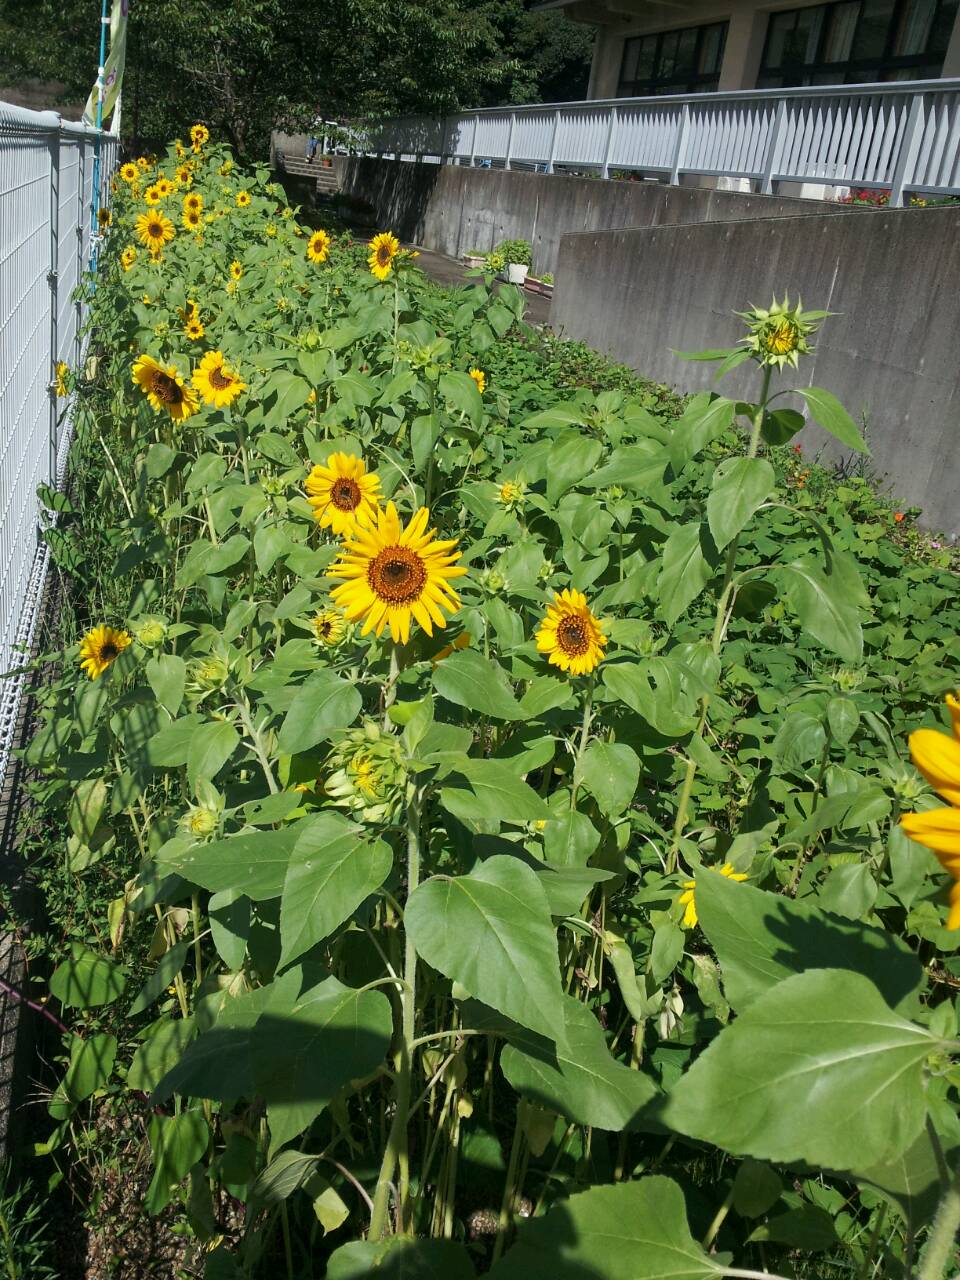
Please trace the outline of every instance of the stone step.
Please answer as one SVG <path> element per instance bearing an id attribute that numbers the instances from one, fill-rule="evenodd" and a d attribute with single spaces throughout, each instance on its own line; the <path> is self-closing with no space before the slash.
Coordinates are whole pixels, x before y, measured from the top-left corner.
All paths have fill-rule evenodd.
<path id="1" fill-rule="evenodd" d="M 292 176 L 315 178 L 318 190 L 325 191 L 337 190 L 338 185 L 337 174 L 335 168 L 323 166 L 320 156 L 311 163 L 302 155 L 293 155 L 289 153 L 281 153 L 278 159 L 278 169 Z"/>

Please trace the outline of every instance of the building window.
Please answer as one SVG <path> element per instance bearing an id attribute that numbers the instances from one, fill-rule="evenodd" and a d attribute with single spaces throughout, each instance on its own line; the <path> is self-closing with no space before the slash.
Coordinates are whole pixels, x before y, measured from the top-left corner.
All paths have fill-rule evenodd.
<path id="1" fill-rule="evenodd" d="M 621 97 L 643 96 L 711 91 L 717 89 L 728 23 L 720 23 L 656 33 L 626 40 L 617 94 Z"/>
<path id="2" fill-rule="evenodd" d="M 757 86 L 765 88 L 939 78 L 958 7 L 958 0 L 836 0 L 830 3 L 773 14 L 769 20 L 766 40 Z"/>

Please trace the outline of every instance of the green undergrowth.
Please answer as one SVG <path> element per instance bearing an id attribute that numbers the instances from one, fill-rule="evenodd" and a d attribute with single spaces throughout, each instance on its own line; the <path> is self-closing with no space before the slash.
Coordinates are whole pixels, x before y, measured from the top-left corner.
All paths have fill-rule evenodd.
<path id="1" fill-rule="evenodd" d="M 340 237 L 310 259 L 307 236 L 267 175 L 232 169 L 222 148 L 199 145 L 189 177 L 208 221 L 122 268 L 151 175 L 118 189 L 94 304 L 89 363 L 76 372 L 70 487 L 46 536 L 68 592 L 45 653 L 24 848 L 45 901 L 46 922 L 30 936 L 32 992 L 66 1026 L 37 1165 L 98 1217 L 105 1170 L 147 1172 L 142 1211 L 182 1241 L 182 1273 L 226 1280 L 383 1275 L 499 1279 L 942 1276 L 952 1252 L 929 1226 L 960 1149 L 955 1066 L 960 933 L 945 929 L 945 877 L 933 854 L 904 835 L 900 815 L 938 803 L 909 761 L 906 736 L 919 726 L 948 728 L 942 697 L 960 683 L 955 562 L 862 476 L 819 466 L 793 448 L 802 417 L 768 402 L 790 380 L 757 363 L 757 403 L 676 393 L 521 323 L 521 296 L 485 285 L 442 291 L 400 253 L 377 280 L 363 245 Z M 439 615 L 413 614 L 408 638 L 336 614 L 338 540 L 306 480 L 359 456 L 406 522 L 424 505 L 460 574 Z M 594 637 L 583 675 L 548 659 L 551 606 Z M 221 406 L 191 396 L 200 361 L 216 351 L 244 385 Z M 811 415 L 856 451 L 859 430 L 829 393 L 804 387 Z M 100 625 L 125 637 L 93 681 L 79 669 L 78 641 Z"/>

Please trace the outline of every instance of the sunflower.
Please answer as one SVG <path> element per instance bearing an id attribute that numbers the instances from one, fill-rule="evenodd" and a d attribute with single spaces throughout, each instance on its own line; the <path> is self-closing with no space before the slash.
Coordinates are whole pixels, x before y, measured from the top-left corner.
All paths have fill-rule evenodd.
<path id="1" fill-rule="evenodd" d="M 173 224 L 162 212 L 151 212 L 137 216 L 135 224 L 136 234 L 141 243 L 153 253 L 161 250 L 164 244 L 173 239 L 175 232 Z"/>
<path id="2" fill-rule="evenodd" d="M 205 331 L 204 326 L 200 320 L 196 318 L 189 318 L 184 325 L 184 331 L 187 337 L 194 341 L 200 340 L 204 335 Z"/>
<path id="3" fill-rule="evenodd" d="M 120 169 L 120 177 L 129 184 L 135 182 L 139 176 L 139 170 L 136 164 L 129 162 L 125 162 Z"/>
<path id="4" fill-rule="evenodd" d="M 331 238 L 326 231 L 319 229 L 314 232 L 309 241 L 306 252 L 308 259 L 314 263 L 321 264 L 328 258 L 331 242 Z"/>
<path id="5" fill-rule="evenodd" d="M 203 123 L 197 123 L 191 127 L 190 134 L 193 152 L 198 153 L 203 145 L 209 140 L 209 130 Z"/>
<path id="6" fill-rule="evenodd" d="M 347 620 L 341 610 L 334 608 L 325 608 L 316 612 L 311 621 L 311 627 L 314 637 L 314 641 L 320 648 L 334 648 L 343 640 L 347 632 L 348 626 Z"/>
<path id="7" fill-rule="evenodd" d="M 243 274 L 243 267 L 239 260 L 235 260 L 230 263 L 229 271 L 233 281 L 239 281 Z"/>
<path id="8" fill-rule="evenodd" d="M 189 167 L 186 164 L 177 166 L 175 173 L 176 178 L 180 185 L 188 188 L 192 185 L 193 177 Z"/>
<path id="9" fill-rule="evenodd" d="M 227 176 L 233 170 L 233 163 L 232 159 L 228 158 L 219 166 L 217 171 L 220 176 Z"/>
<path id="10" fill-rule="evenodd" d="M 144 156 L 139 156 L 135 162 L 141 172 L 148 172 L 151 167 L 150 161 Z"/>
<path id="11" fill-rule="evenodd" d="M 910 734 L 909 745 L 913 763 L 929 784 L 947 802 L 947 806 L 903 815 L 901 825 L 908 836 L 931 850 L 954 881 L 950 891 L 950 906 L 946 928 L 960 929 L 960 693 L 945 698 L 951 717 L 951 735 L 928 729 L 920 729 Z"/>
<path id="12" fill-rule="evenodd" d="M 162 200 L 168 197 L 174 192 L 174 186 L 172 182 L 163 175 L 157 181 L 155 185 Z"/>
<path id="13" fill-rule="evenodd" d="M 391 232 L 384 232 L 377 235 L 370 241 L 369 248 L 368 264 L 373 275 L 381 281 L 385 280 L 390 273 L 393 260 L 400 248 L 399 241 Z"/>
<path id="14" fill-rule="evenodd" d="M 429 510 L 421 506 L 404 529 L 392 500 L 385 509 L 377 510 L 375 519 L 358 521 L 353 532 L 346 537 L 340 560 L 329 568 L 328 577 L 343 580 L 330 594 L 351 621 L 364 620 L 362 635 L 374 630 L 379 637 L 386 625 L 395 643 L 408 642 L 412 617 L 432 636 L 434 625 L 443 628 L 447 621 L 441 610 L 454 615 L 461 603 L 448 580 L 466 574 L 466 568 L 457 564 L 456 540 L 436 540 L 435 530 L 428 529 Z"/>
<path id="15" fill-rule="evenodd" d="M 104 624 L 100 624 L 84 635 L 79 648 L 80 666 L 92 681 L 97 679 L 132 642 L 129 633 L 125 630 L 118 630 Z"/>
<path id="16" fill-rule="evenodd" d="M 183 206 L 184 212 L 191 212 L 200 214 L 203 208 L 203 196 L 198 192 L 191 192 L 183 198 Z"/>
<path id="17" fill-rule="evenodd" d="M 684 891 L 676 901 L 685 906 L 682 924 L 686 928 L 694 928 L 698 922 L 695 897 L 695 879 L 684 881 Z M 733 881 L 741 882 L 747 879 L 746 874 L 735 872 L 733 866 L 729 862 L 724 864 L 719 868 L 707 868 L 712 871 L 719 870 L 719 874 Z"/>
<path id="18" fill-rule="evenodd" d="M 193 375 L 193 386 L 199 391 L 205 402 L 219 408 L 230 405 L 246 387 L 238 373 L 227 366 L 222 351 L 210 351 L 203 358 Z"/>
<path id="19" fill-rule="evenodd" d="M 137 255 L 136 249 L 132 246 L 125 247 L 120 256 L 120 260 L 124 271 L 128 271 L 136 259 Z"/>
<path id="20" fill-rule="evenodd" d="M 484 372 L 476 367 L 469 369 L 469 375 L 474 381 L 480 394 L 484 393 L 486 384 L 486 380 Z"/>
<path id="21" fill-rule="evenodd" d="M 157 184 L 153 184 L 145 189 L 143 198 L 145 203 L 149 206 L 155 206 L 160 203 L 160 192 Z"/>
<path id="22" fill-rule="evenodd" d="M 203 223 L 202 215 L 196 211 L 186 210 L 183 215 L 182 224 L 187 231 L 195 231 L 202 229 Z"/>
<path id="23" fill-rule="evenodd" d="M 251 197 L 249 192 L 242 190 L 236 194 L 235 201 L 237 208 L 245 208 L 251 204 Z"/>
<path id="24" fill-rule="evenodd" d="M 56 363 L 55 372 L 55 390 L 57 398 L 65 398 L 69 393 L 68 379 L 69 367 L 65 362 L 60 361 Z"/>
<path id="25" fill-rule="evenodd" d="M 353 531 L 357 517 L 373 518 L 379 506 L 380 477 L 374 473 L 367 473 L 363 460 L 352 454 L 336 452 L 329 456 L 325 465 L 315 465 L 306 480 L 305 489 L 316 519 L 322 528 L 330 528 L 335 535 L 339 536 Z"/>
<path id="26" fill-rule="evenodd" d="M 537 650 L 549 656 L 549 662 L 574 676 L 591 673 L 602 659 L 607 640 L 603 633 L 604 623 L 595 617 L 589 608 L 582 592 L 566 589 L 560 593 L 554 593 L 554 603 L 550 605 L 536 634 Z"/>
<path id="27" fill-rule="evenodd" d="M 195 393 L 185 385 L 183 377 L 174 365 L 162 366 L 149 355 L 140 355 L 133 366 L 133 380 L 147 396 L 155 411 L 165 410 L 174 421 L 182 421 L 194 414 L 200 408 Z"/>

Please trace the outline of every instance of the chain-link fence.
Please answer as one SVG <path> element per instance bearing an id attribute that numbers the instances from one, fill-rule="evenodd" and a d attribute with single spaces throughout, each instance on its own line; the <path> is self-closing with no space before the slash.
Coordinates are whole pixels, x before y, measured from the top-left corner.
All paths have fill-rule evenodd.
<path id="1" fill-rule="evenodd" d="M 99 173 L 98 204 L 105 205 L 116 157 L 117 138 L 63 120 L 53 112 L 31 112 L 0 101 L 0 673 L 16 668 L 32 641 L 50 552 L 40 533 L 39 485 L 59 489 L 65 472 L 70 429 L 70 397 L 58 394 L 58 365 L 78 371 L 82 355 L 84 307 L 77 293 L 95 245 L 94 173 Z M 0 780 L 6 772 L 22 689 L 22 678 L 12 677 L 0 681 Z"/>

